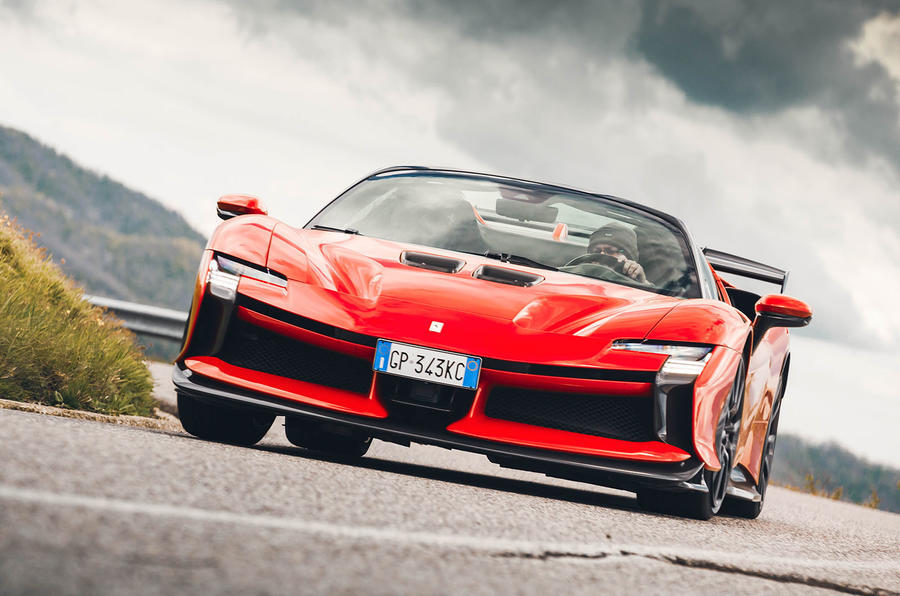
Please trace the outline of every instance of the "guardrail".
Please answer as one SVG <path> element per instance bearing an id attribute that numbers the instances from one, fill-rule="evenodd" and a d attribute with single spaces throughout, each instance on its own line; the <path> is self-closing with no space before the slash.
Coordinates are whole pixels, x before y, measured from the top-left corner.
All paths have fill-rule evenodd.
<path id="1" fill-rule="evenodd" d="M 105 308 L 113 313 L 123 321 L 125 327 L 134 332 L 154 337 L 178 341 L 182 339 L 184 327 L 188 316 L 185 312 L 159 307 L 128 302 L 104 297 L 85 295 L 85 299 L 92 304 Z"/>

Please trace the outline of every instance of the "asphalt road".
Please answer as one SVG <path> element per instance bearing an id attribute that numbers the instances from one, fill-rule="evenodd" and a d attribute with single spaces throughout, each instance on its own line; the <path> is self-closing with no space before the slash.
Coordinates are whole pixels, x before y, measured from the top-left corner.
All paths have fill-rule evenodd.
<path id="1" fill-rule="evenodd" d="M 376 442 L 365 459 L 352 465 L 315 457 L 285 442 L 280 418 L 262 443 L 250 449 L 205 442 L 177 432 L 163 432 L 0 409 L 0 594 L 345 593 L 388 594 L 475 593 L 650 593 L 696 591 L 815 593 L 841 592 L 860 593 L 900 592 L 900 519 L 898 515 L 773 488 L 762 517 L 754 521 L 720 517 L 705 523 L 642 512 L 631 494 L 499 468 L 480 456 L 420 446 L 409 448 Z"/>

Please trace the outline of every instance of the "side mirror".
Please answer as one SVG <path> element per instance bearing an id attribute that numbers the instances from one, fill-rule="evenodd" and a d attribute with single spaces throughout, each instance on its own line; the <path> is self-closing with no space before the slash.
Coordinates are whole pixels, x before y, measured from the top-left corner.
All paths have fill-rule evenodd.
<path id="1" fill-rule="evenodd" d="M 788 296 L 772 294 L 761 297 L 755 304 L 756 317 L 753 323 L 754 331 L 754 342 L 758 343 L 768 329 L 778 327 L 802 327 L 807 325 L 812 317 L 811 308 L 805 303 L 797 299 Z"/>
<path id="2" fill-rule="evenodd" d="M 217 201 L 217 214 L 221 219 L 226 220 L 239 215 L 252 214 L 256 214 L 267 215 L 267 210 L 263 203 L 256 197 L 245 195 L 224 195 Z"/>

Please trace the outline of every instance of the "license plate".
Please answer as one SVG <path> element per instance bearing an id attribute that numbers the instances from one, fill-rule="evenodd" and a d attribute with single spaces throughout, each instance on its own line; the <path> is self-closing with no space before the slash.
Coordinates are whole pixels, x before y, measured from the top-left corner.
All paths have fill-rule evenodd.
<path id="1" fill-rule="evenodd" d="M 373 367 L 375 371 L 447 385 L 472 389 L 477 388 L 481 364 L 480 358 L 396 342 L 378 340 Z"/>

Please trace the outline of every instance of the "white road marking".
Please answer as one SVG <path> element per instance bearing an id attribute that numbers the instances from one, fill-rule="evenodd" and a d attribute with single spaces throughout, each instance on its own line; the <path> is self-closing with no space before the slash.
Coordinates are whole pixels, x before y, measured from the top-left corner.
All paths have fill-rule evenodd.
<path id="1" fill-rule="evenodd" d="M 797 570 L 802 567 L 807 570 L 888 571 L 900 572 L 900 564 L 893 560 L 829 560 L 823 559 L 811 560 L 778 556 L 765 556 L 750 552 L 728 553 L 720 551 L 686 548 L 662 548 L 643 545 L 603 544 L 576 544 L 515 540 L 469 535 L 464 535 L 335 524 L 302 519 L 204 509 L 174 505 L 131 501 L 113 498 L 51 492 L 0 484 L 0 499 L 54 507 L 70 507 L 104 512 L 174 518 L 196 521 L 295 531 L 345 539 L 463 549 L 509 556 L 595 558 L 633 555 L 663 559 L 673 557 L 698 561 L 706 561 L 738 568 L 772 568 Z"/>

